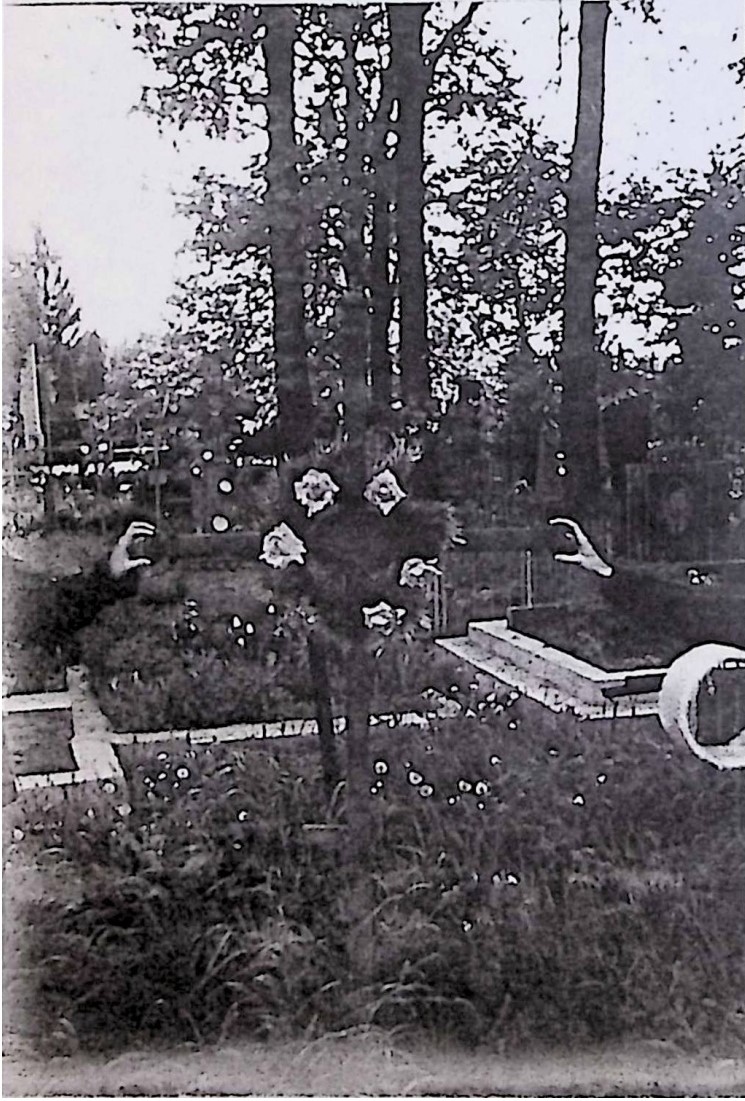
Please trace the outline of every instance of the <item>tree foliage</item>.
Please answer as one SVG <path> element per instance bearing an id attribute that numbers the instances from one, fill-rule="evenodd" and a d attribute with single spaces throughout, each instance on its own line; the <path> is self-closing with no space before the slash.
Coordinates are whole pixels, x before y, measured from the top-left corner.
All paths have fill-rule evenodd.
<path id="1" fill-rule="evenodd" d="M 556 422 L 562 387 L 558 356 L 566 340 L 565 272 L 568 237 L 577 233 L 567 222 L 568 164 L 551 145 L 538 143 L 511 67 L 494 40 L 489 5 L 469 4 L 454 10 L 418 4 L 401 7 L 304 7 L 294 12 L 221 5 L 136 7 L 139 45 L 155 63 L 158 76 L 143 94 L 143 107 L 163 124 L 200 125 L 212 136 L 243 140 L 248 148 L 240 179 L 200 174 L 183 206 L 194 218 L 192 269 L 179 286 L 174 341 L 190 357 L 206 351 L 228 376 L 242 381 L 254 434 L 274 423 L 278 407 L 294 408 L 288 433 L 308 429 L 294 448 L 304 454 L 312 440 L 338 441 L 384 413 L 389 421 L 403 399 L 411 421 L 431 389 L 444 408 L 457 396 L 459 379 L 478 379 L 513 421 Z M 601 407 L 665 386 L 689 330 L 663 276 L 690 229 L 688 182 L 681 173 L 665 194 L 638 180 L 599 210 L 598 286 L 583 295 L 588 304 L 581 339 L 595 365 Z M 645 19 L 657 19 L 652 3 L 633 4 Z M 292 450 L 287 434 L 279 431 L 279 450 Z"/>
<path id="2" fill-rule="evenodd" d="M 741 165 L 727 174 L 722 166 L 715 167 L 704 188 L 691 195 L 685 209 L 685 237 L 673 246 L 664 279 L 666 295 L 677 315 L 676 336 L 681 351 L 669 360 L 669 384 L 661 401 L 668 435 L 677 441 L 688 440 L 713 451 L 724 443 L 743 439 L 742 415 L 737 399 L 745 385 L 745 200 L 743 196 L 745 168 Z"/>

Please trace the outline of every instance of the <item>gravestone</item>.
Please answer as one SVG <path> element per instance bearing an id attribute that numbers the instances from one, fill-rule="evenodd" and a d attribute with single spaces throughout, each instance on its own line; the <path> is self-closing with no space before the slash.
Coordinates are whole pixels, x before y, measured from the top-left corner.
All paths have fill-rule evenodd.
<path id="1" fill-rule="evenodd" d="M 745 556 L 745 522 L 741 516 L 740 500 L 733 486 L 737 479 L 738 461 L 736 457 L 729 461 L 660 461 L 626 465 L 625 470 L 622 529 L 619 540 L 624 555 L 635 560 L 658 561 L 718 560 Z"/>
<path id="2" fill-rule="evenodd" d="M 611 560 L 617 571 L 611 582 L 569 564 L 559 564 L 560 573 L 545 569 L 546 548 L 537 547 L 533 557 L 534 582 L 529 595 L 509 609 L 509 626 L 609 669 L 651 662 L 666 665 L 685 649 L 709 642 L 745 644 L 745 517 L 742 513 L 742 471 L 736 454 L 728 461 L 652 461 L 625 465 L 621 531 L 616 529 Z M 573 590 L 577 571 L 590 578 L 585 594 Z M 590 530 L 591 541 L 604 551 L 611 541 Z M 540 577 L 542 569 L 550 583 Z M 574 517 L 584 526 L 584 518 Z"/>

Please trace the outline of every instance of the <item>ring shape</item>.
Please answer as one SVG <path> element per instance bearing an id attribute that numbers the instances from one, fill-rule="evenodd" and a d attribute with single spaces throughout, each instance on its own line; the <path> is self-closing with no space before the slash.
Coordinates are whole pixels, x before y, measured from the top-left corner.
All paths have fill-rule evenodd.
<path id="1" fill-rule="evenodd" d="M 707 691 L 712 675 L 720 670 L 731 670 L 745 681 L 745 650 L 717 643 L 707 643 L 690 649 L 675 660 L 664 677 L 659 695 L 658 710 L 660 721 L 664 729 L 677 742 L 682 740 L 697 757 L 721 769 L 745 768 L 745 716 L 741 707 L 736 727 L 730 739 L 723 744 L 703 744 L 699 740 L 699 702 L 701 693 Z M 745 701 L 745 683 L 740 688 L 740 699 Z"/>

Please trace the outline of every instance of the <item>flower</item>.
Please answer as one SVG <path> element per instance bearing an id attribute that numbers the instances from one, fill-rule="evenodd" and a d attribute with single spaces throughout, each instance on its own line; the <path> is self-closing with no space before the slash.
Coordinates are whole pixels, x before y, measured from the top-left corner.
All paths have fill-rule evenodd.
<path id="1" fill-rule="evenodd" d="M 258 557 L 272 567 L 282 569 L 292 562 L 303 563 L 307 549 L 303 543 L 286 523 L 281 523 L 264 536 L 262 547 L 262 553 Z"/>
<path id="2" fill-rule="evenodd" d="M 365 499 L 374 505 L 384 516 L 388 515 L 391 511 L 406 495 L 392 472 L 386 470 L 374 476 L 365 488 L 364 495 Z"/>
<path id="3" fill-rule="evenodd" d="M 402 586 L 413 587 L 420 586 L 428 576 L 441 576 L 441 572 L 434 563 L 434 560 L 427 562 L 420 558 L 409 558 L 403 564 L 400 575 L 399 582 Z"/>
<path id="4" fill-rule="evenodd" d="M 390 635 L 398 624 L 402 621 L 406 614 L 405 608 L 394 608 L 386 602 L 382 601 L 376 605 L 362 608 L 365 625 L 368 629 L 377 629 L 386 635 Z"/>
<path id="5" fill-rule="evenodd" d="M 340 488 L 327 472 L 311 468 L 293 485 L 295 497 L 299 504 L 306 509 L 309 517 L 322 510 L 333 502 L 334 496 L 339 492 Z"/>
<path id="6" fill-rule="evenodd" d="M 451 718 L 461 713 L 461 706 L 458 701 L 432 688 L 429 688 L 421 693 L 423 699 L 430 705 L 427 710 L 431 714 L 443 719 Z"/>

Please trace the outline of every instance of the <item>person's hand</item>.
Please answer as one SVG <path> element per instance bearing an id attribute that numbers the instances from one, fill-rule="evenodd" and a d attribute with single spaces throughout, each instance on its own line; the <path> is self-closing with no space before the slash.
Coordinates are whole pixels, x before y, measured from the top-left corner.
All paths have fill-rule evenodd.
<path id="1" fill-rule="evenodd" d="M 152 524 L 141 521 L 136 521 L 131 523 L 125 532 L 118 540 L 108 560 L 109 570 L 113 579 L 119 579 L 132 570 L 151 564 L 151 559 L 143 557 L 137 558 L 130 558 L 130 550 L 132 543 L 139 539 L 155 536 L 155 528 Z"/>
<path id="2" fill-rule="evenodd" d="M 561 562 L 574 563 L 589 571 L 604 577 L 610 576 L 613 572 L 612 566 L 604 560 L 592 544 L 588 536 L 577 522 L 569 518 L 554 517 L 548 521 L 550 525 L 562 524 L 569 528 L 577 543 L 577 550 L 571 553 L 554 553 L 554 560 Z"/>

